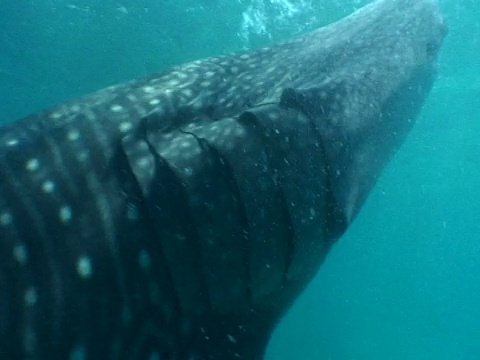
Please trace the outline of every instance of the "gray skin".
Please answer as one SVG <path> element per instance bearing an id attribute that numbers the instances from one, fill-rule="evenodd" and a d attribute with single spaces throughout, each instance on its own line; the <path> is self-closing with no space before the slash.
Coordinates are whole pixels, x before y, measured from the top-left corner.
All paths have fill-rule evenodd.
<path id="1" fill-rule="evenodd" d="M 387 0 L 374 2 L 343 20 L 281 44 L 240 54 L 191 62 L 164 72 L 105 89 L 9 124 L 0 129 L 0 359 L 75 359 L 261 359 L 274 326 L 317 271 L 330 248 L 352 222 L 386 162 L 404 140 L 431 87 L 435 72 L 435 61 L 446 30 L 435 3 L 430 0 Z"/>

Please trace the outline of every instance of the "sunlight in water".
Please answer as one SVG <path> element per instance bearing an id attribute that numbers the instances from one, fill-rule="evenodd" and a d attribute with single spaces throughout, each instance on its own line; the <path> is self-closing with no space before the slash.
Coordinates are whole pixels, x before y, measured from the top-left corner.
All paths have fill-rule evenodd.
<path id="1" fill-rule="evenodd" d="M 252 35 L 267 35 L 270 39 L 271 27 L 286 25 L 291 21 L 296 19 L 312 10 L 312 0 L 253 0 L 249 7 L 242 14 L 243 18 L 239 34 L 244 43 L 248 46 Z"/>

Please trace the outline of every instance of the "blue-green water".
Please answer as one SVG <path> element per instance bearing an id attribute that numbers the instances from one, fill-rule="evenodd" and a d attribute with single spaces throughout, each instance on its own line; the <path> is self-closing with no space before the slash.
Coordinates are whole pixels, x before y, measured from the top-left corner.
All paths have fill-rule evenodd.
<path id="1" fill-rule="evenodd" d="M 332 251 L 316 278 L 275 332 L 268 350 L 267 360 L 306 359 L 360 360 L 367 359 L 480 359 L 480 0 L 442 0 L 441 5 L 450 29 L 439 60 L 439 78 L 412 134 L 385 171 L 357 220 Z M 9 121 L 45 107 L 117 82 L 123 81 L 185 61 L 270 43 L 338 19 L 367 1 L 341 0 L 282 0 L 178 0 L 174 1 L 132 0 L 2 0 L 0 8 L 0 121 Z"/>

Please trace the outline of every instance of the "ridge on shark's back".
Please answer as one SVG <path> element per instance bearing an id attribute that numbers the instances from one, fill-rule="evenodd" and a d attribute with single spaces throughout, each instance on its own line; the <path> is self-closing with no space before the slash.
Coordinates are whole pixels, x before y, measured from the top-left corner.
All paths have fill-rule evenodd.
<path id="1" fill-rule="evenodd" d="M 76 99 L 0 128 L 0 359 L 113 359 L 261 359 L 273 328 L 319 268 L 329 249 L 354 219 L 382 169 L 408 133 L 433 83 L 436 59 L 446 28 L 433 0 L 380 0 L 333 24 L 284 43 L 240 54 L 196 61 Z"/>

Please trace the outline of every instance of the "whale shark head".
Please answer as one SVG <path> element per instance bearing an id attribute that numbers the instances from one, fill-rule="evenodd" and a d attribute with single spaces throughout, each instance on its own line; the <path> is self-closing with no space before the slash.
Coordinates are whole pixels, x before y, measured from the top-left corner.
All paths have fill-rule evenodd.
<path id="1" fill-rule="evenodd" d="M 347 224 L 353 220 L 374 184 L 381 170 L 408 134 L 430 90 L 436 75 L 436 59 L 447 29 L 436 2 L 429 0 L 405 0 L 391 1 L 385 0 L 372 3 L 337 23 L 318 30 L 310 35 L 313 39 L 300 53 L 298 57 L 302 63 L 298 68 L 298 77 L 304 79 L 301 85 L 287 89 L 282 96 L 282 103 L 297 107 L 314 118 L 317 126 L 320 130 L 327 159 L 330 184 L 337 207 L 337 215 Z M 306 74 L 321 74 L 313 79 Z"/>

